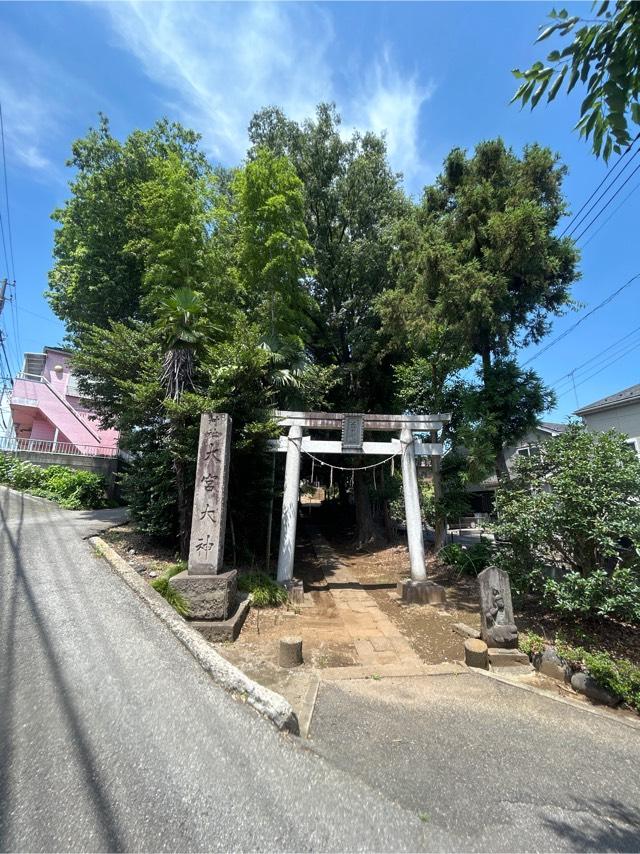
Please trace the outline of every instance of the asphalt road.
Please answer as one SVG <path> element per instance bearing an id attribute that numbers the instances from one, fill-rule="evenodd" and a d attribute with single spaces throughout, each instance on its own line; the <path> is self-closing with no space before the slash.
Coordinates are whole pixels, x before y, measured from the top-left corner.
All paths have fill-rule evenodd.
<path id="1" fill-rule="evenodd" d="M 428 831 L 428 847 L 446 849 L 452 837 L 455 851 L 503 852 L 536 851 L 640 852 L 640 729 L 473 673 L 410 679 L 352 680 L 321 685 L 310 733 L 315 748 L 333 764 L 348 771 L 409 810 L 420 814 Z"/>
<path id="2" fill-rule="evenodd" d="M 215 685 L 182 646 L 80 537 L 95 533 L 102 525 L 89 514 L 73 514 L 0 487 L 0 850 L 41 851 L 75 850 L 228 851 L 421 850 L 427 845 L 424 825 L 417 816 L 302 747 L 298 740 L 278 733 L 272 726 Z"/>
<path id="3" fill-rule="evenodd" d="M 283 734 L 216 686 L 181 645 L 82 539 L 111 523 L 114 512 L 73 514 L 0 487 L 0 850 L 287 851 L 534 851 L 599 850 L 636 851 L 640 849 L 640 730 L 472 674 L 408 680 L 355 680 L 321 686 L 308 744 Z"/>

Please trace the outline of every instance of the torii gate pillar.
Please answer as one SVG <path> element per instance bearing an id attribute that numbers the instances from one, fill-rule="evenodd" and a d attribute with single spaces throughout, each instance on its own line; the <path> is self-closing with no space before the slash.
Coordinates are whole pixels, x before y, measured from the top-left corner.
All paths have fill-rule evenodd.
<path id="1" fill-rule="evenodd" d="M 425 564 L 424 545 L 421 512 L 420 508 L 415 455 L 413 441 L 413 432 L 405 427 L 401 432 L 400 439 L 403 448 L 402 459 L 402 477 L 407 535 L 412 581 L 421 582 L 427 579 Z"/>
<path id="2" fill-rule="evenodd" d="M 303 432 L 301 426 L 294 425 L 290 427 L 286 454 L 285 479 L 282 509 L 280 543 L 277 570 L 277 581 L 282 584 L 291 581 L 293 577 L 300 478 L 302 436 Z"/>

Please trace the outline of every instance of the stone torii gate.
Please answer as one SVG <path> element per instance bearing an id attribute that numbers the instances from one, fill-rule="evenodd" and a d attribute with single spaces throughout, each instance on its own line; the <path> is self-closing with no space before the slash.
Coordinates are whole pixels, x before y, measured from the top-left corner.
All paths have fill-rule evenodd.
<path id="1" fill-rule="evenodd" d="M 406 601 L 437 603 L 444 601 L 444 589 L 427 579 L 425 564 L 423 535 L 416 467 L 416 456 L 441 458 L 442 443 L 425 443 L 414 438 L 414 433 L 437 432 L 450 420 L 450 414 L 416 415 L 352 414 L 312 412 L 276 411 L 275 417 L 281 426 L 289 428 L 288 434 L 270 442 L 270 451 L 286 453 L 285 478 L 277 574 L 277 582 L 286 585 L 292 581 L 293 575 L 300 479 L 301 454 L 356 454 L 386 456 L 401 455 L 403 489 L 411 570 L 411 578 L 398 584 L 398 591 Z M 302 434 L 306 430 L 341 431 L 341 441 L 314 439 Z M 364 433 L 370 431 L 399 432 L 399 438 L 384 442 L 364 440 Z"/>

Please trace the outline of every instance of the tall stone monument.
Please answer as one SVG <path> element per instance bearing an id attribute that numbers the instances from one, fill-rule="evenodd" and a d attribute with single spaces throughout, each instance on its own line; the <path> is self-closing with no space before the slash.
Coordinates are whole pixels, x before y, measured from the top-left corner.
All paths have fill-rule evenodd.
<path id="1" fill-rule="evenodd" d="M 490 566 L 481 572 L 478 577 L 481 613 L 481 636 L 489 648 L 516 648 L 518 644 L 518 632 L 514 620 L 509 578 L 505 571 L 494 566 Z"/>
<path id="2" fill-rule="evenodd" d="M 189 618 L 196 620 L 227 620 L 235 604 L 237 589 L 237 574 L 235 570 L 223 572 L 223 564 L 229 465 L 231 438 L 231 419 L 228 414 L 204 413 L 201 417 L 198 458 L 195 485 L 188 569 L 172 578 L 170 584 L 184 596 L 189 606 Z"/>

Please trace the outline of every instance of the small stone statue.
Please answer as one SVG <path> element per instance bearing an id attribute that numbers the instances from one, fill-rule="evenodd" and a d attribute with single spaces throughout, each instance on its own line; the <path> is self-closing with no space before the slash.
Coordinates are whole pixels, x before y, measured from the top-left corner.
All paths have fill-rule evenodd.
<path id="1" fill-rule="evenodd" d="M 480 590 L 481 614 L 481 632 L 482 638 L 490 648 L 517 648 L 518 636 L 518 631 L 514 622 L 509 580 L 507 573 L 496 567 L 488 567 L 477 576 Z"/>

